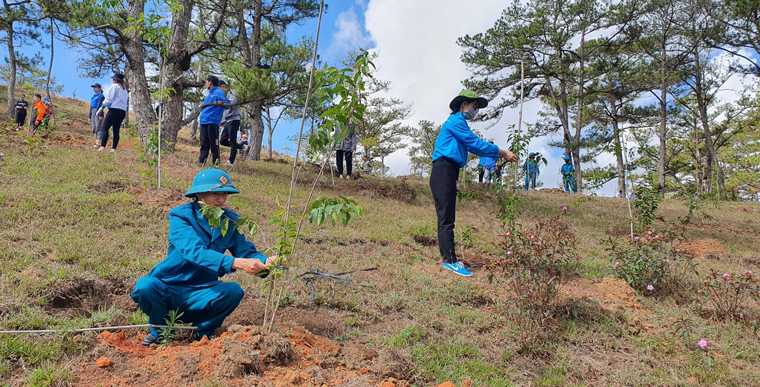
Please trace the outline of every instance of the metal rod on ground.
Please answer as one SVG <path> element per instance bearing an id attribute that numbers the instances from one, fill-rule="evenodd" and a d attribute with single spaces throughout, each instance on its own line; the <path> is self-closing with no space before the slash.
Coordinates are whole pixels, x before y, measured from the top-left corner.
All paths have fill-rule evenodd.
<path id="1" fill-rule="evenodd" d="M 32 334 L 55 333 L 80 333 L 92 331 L 99 331 L 123 329 L 140 328 L 146 328 L 150 327 L 155 328 L 168 328 L 170 327 L 165 325 L 145 324 L 139 324 L 137 325 L 118 326 L 89 328 L 73 329 L 53 330 L 26 330 L 4 331 L 0 331 L 0 334 Z M 172 329 L 180 329 L 195 330 L 199 328 L 196 326 L 173 326 Z"/>

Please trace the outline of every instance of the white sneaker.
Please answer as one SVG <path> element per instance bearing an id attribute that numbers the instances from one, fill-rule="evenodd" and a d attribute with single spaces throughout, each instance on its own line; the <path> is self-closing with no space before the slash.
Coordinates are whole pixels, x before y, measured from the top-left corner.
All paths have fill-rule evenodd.
<path id="1" fill-rule="evenodd" d="M 228 161 L 222 166 L 229 167 L 233 167 L 233 164 Z"/>

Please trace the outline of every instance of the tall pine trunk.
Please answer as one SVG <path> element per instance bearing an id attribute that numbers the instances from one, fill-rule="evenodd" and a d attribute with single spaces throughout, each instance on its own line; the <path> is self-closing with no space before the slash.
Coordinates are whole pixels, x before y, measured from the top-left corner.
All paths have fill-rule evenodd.
<path id="1" fill-rule="evenodd" d="M 14 119 L 15 117 L 15 98 L 14 94 L 16 83 L 17 63 L 17 59 L 15 55 L 15 48 L 13 40 L 14 38 L 13 21 L 10 21 L 7 32 L 7 44 L 9 68 L 10 73 L 7 87 L 8 109 L 8 114 L 9 118 Z M 8 7 L 6 3 L 6 10 Z"/>
<path id="2" fill-rule="evenodd" d="M 263 111 L 261 101 L 256 101 L 250 104 L 249 115 L 252 121 L 252 137 L 250 142 L 251 150 L 248 154 L 248 158 L 254 160 L 260 160 L 262 143 L 265 130 L 262 115 Z M 252 36 L 251 65 L 256 67 L 260 67 L 261 44 L 262 12 L 262 0 L 254 0 L 254 22 Z"/>
<path id="3" fill-rule="evenodd" d="M 181 11 L 173 13 L 171 27 L 172 31 L 167 49 L 167 57 L 164 63 L 164 90 L 173 90 L 165 100 L 163 108 L 164 109 L 162 124 L 162 148 L 173 153 L 178 133 L 181 129 L 183 114 L 185 85 L 182 80 L 185 72 L 191 67 L 191 56 L 188 52 L 187 47 L 189 32 L 189 28 L 195 3 L 193 0 L 184 0 L 180 2 L 182 6 Z"/>
<path id="4" fill-rule="evenodd" d="M 578 107 L 576 131 L 574 141 L 576 145 L 580 143 L 581 136 L 583 125 L 583 109 L 585 81 L 585 69 L 584 65 L 585 57 L 585 28 L 581 33 L 581 37 L 579 49 L 580 56 L 579 69 L 578 96 Z M 573 149 L 573 160 L 575 168 L 575 184 L 578 191 L 582 191 L 583 186 L 581 164 L 579 154 L 579 147 L 575 146 Z"/>
<path id="5" fill-rule="evenodd" d="M 621 133 L 619 125 L 617 112 L 618 108 L 617 102 L 613 97 L 610 101 L 611 122 L 613 130 L 614 150 L 616 158 L 617 175 L 618 183 L 618 192 L 622 192 L 624 196 L 627 196 L 625 180 L 625 168 L 623 156 L 623 151 L 621 140 Z"/>
<path id="6" fill-rule="evenodd" d="M 661 66 L 660 105 L 660 117 L 661 119 L 659 131 L 659 152 L 658 175 L 659 190 L 663 195 L 665 191 L 665 167 L 666 157 L 667 111 L 667 52 L 665 36 L 667 36 L 664 31 L 661 49 L 661 57 L 660 61 Z"/>
<path id="7" fill-rule="evenodd" d="M 130 98 L 135 112 L 137 128 L 142 142 L 145 145 L 156 117 L 152 105 L 147 79 L 145 73 L 145 66 L 143 48 L 143 37 L 137 29 L 133 29 L 125 32 L 125 39 L 122 45 L 122 50 L 127 58 L 127 69 L 125 69 L 125 75 L 129 86 Z M 144 12 L 145 1 L 141 0 L 129 0 L 127 12 L 129 17 L 138 20 Z"/>

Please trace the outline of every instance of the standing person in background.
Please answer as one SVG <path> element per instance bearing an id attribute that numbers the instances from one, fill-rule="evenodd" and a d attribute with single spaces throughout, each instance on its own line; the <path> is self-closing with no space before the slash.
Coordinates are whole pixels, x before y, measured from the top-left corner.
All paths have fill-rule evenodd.
<path id="1" fill-rule="evenodd" d="M 575 171 L 574 166 L 571 161 L 571 156 L 564 156 L 563 159 L 565 163 L 561 168 L 562 178 L 563 176 L 563 183 L 565 191 L 569 193 L 572 189 L 573 194 L 577 193 L 577 189 L 574 180 L 574 173 Z"/>
<path id="2" fill-rule="evenodd" d="M 222 90 L 218 87 L 220 83 L 219 79 L 215 76 L 209 76 L 206 81 L 206 88 L 210 91 L 204 100 L 204 105 L 208 105 L 201 111 L 199 119 L 200 131 L 200 147 L 199 164 L 205 164 L 210 150 L 212 155 L 212 164 L 216 166 L 220 159 L 219 150 L 219 127 L 224 113 L 224 109 L 221 105 L 230 103 Z"/>
<path id="3" fill-rule="evenodd" d="M 538 162 L 535 158 L 536 153 L 531 152 L 528 159 L 523 166 L 523 171 L 526 171 L 525 190 L 527 191 L 530 189 L 536 189 L 536 185 L 537 179 L 540 173 Z"/>
<path id="4" fill-rule="evenodd" d="M 124 75 L 120 73 L 115 73 L 112 77 L 113 83 L 106 93 L 103 103 L 95 115 L 100 116 L 104 107 L 108 108 L 101 130 L 100 145 L 97 151 L 103 151 L 108 142 L 109 130 L 113 127 L 113 140 L 111 152 L 115 152 L 117 148 L 120 136 L 119 134 L 122 123 L 127 113 L 129 95 L 124 84 Z"/>
<path id="5" fill-rule="evenodd" d="M 430 177 L 430 186 L 434 199 L 438 222 L 438 237 L 439 247 L 443 260 L 443 268 L 451 271 L 458 275 L 469 276 L 473 274 L 456 258 L 454 229 L 456 216 L 457 184 L 460 169 L 464 167 L 468 160 L 468 151 L 480 156 L 496 158 L 502 157 L 509 162 L 516 162 L 517 158 L 513 153 L 482 140 L 473 133 L 466 121 L 474 119 L 479 109 L 487 106 L 488 101 L 469 90 L 464 90 L 450 102 L 449 106 L 451 113 L 447 121 L 443 124 L 435 143 L 435 148 L 432 160 L 433 165 Z"/>
<path id="6" fill-rule="evenodd" d="M 25 100 L 25 96 L 26 95 L 22 94 L 19 101 L 15 105 L 15 113 L 16 131 L 18 131 L 23 127 L 25 123 L 28 110 L 29 103 Z"/>
<path id="7" fill-rule="evenodd" d="M 484 166 L 484 159 L 482 156 L 479 160 L 478 167 L 477 165 L 478 173 L 478 181 L 479 183 L 483 183 L 484 173 L 485 173 Z"/>
<path id="8" fill-rule="evenodd" d="M 249 143 L 247 134 L 242 134 L 241 139 L 238 145 L 238 149 L 241 151 L 242 155 L 248 148 Z"/>
<path id="9" fill-rule="evenodd" d="M 363 171 L 366 175 L 371 175 L 372 171 L 372 165 L 367 156 L 365 154 L 363 157 L 362 169 Z"/>
<path id="10" fill-rule="evenodd" d="M 480 161 L 483 165 L 483 169 L 484 173 L 483 182 L 489 183 L 493 180 L 495 183 L 495 176 L 496 162 L 494 158 L 490 157 L 481 157 Z M 493 141 L 489 141 L 490 144 L 493 144 Z"/>
<path id="11" fill-rule="evenodd" d="M 357 138 L 354 125 L 349 123 L 348 127 L 348 131 L 344 139 L 338 147 L 336 154 L 336 160 L 338 173 L 341 179 L 346 178 L 350 179 L 352 174 L 352 158 L 353 152 L 356 148 Z M 347 175 L 343 174 L 343 161 L 345 157 Z"/>
<path id="12" fill-rule="evenodd" d="M 91 85 L 95 94 L 91 98 L 91 102 L 88 117 L 88 121 L 91 122 L 95 143 L 94 148 L 100 148 L 100 138 L 102 134 L 102 130 L 104 117 L 102 110 L 98 116 L 98 114 L 105 98 L 102 92 L 102 86 L 98 83 Z"/>
<path id="13" fill-rule="evenodd" d="M 233 106 L 225 109 L 222 120 L 224 124 L 225 129 L 221 136 L 220 143 L 222 145 L 230 147 L 230 155 L 228 160 L 224 166 L 232 167 L 235 161 L 239 148 L 237 140 L 238 132 L 241 121 L 241 110 L 240 106 Z M 236 92 L 230 88 L 224 81 L 220 80 L 219 83 L 219 88 L 226 93 L 226 97 L 230 104 L 236 104 L 238 100 L 238 96 Z"/>

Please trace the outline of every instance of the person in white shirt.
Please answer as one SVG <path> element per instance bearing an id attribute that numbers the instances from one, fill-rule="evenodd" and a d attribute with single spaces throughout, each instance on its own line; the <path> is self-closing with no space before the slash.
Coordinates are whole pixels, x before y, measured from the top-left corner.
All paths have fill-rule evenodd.
<path id="1" fill-rule="evenodd" d="M 102 128 L 98 151 L 104 150 L 108 140 L 109 134 L 109 130 L 113 127 L 113 140 L 111 152 L 115 152 L 119 141 L 119 133 L 121 125 L 126 115 L 128 108 L 128 101 L 129 95 L 124 85 L 124 75 L 116 72 L 112 77 L 114 83 L 107 91 L 102 105 L 98 112 L 99 115 L 104 107 L 108 107 L 108 112 L 105 117 Z"/>

